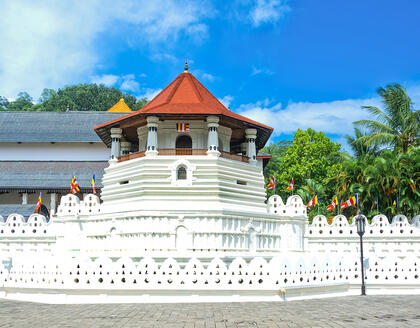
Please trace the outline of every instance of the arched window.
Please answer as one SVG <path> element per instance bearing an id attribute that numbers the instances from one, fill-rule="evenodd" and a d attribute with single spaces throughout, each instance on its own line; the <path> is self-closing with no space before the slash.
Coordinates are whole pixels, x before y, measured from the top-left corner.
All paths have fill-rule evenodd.
<path id="1" fill-rule="evenodd" d="M 187 175 L 186 168 L 183 166 L 179 166 L 177 170 L 177 180 L 185 180 L 187 179 Z"/>

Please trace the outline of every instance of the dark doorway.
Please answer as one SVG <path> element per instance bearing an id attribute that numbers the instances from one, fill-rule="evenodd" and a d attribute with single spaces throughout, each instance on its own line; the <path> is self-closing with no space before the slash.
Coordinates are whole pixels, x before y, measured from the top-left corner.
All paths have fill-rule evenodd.
<path id="1" fill-rule="evenodd" d="M 176 151 L 176 155 L 192 155 L 192 141 L 191 137 L 186 135 L 181 135 L 183 136 L 179 136 L 176 140 L 176 146 L 175 144 Z"/>

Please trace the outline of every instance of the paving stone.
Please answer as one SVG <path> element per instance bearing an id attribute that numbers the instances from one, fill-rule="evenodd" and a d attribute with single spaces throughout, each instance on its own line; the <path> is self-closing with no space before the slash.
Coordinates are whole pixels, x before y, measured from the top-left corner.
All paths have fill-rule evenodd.
<path id="1" fill-rule="evenodd" d="M 67 327 L 71 328 L 92 327 L 116 327 L 127 328 L 131 327 L 202 328 L 275 328 L 291 327 L 295 328 L 356 327 L 382 328 L 391 327 L 420 327 L 420 314 L 417 309 L 420 302 L 420 296 L 354 296 L 347 297 L 284 302 L 231 303 L 152 304 L 114 304 L 52 305 L 24 302 L 0 300 L 0 327 L 29 327 L 33 328 L 42 327 Z"/>

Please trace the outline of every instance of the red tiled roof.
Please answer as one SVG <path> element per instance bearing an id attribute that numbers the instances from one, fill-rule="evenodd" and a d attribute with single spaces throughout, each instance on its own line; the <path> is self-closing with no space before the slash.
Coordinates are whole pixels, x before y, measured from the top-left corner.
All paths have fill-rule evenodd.
<path id="1" fill-rule="evenodd" d="M 176 77 L 172 82 L 145 106 L 141 109 L 117 119 L 95 127 L 96 130 L 106 126 L 138 115 L 167 114 L 186 114 L 221 115 L 229 117 L 268 129 L 272 132 L 272 128 L 237 114 L 229 110 L 198 81 L 191 73 L 183 72 Z"/>

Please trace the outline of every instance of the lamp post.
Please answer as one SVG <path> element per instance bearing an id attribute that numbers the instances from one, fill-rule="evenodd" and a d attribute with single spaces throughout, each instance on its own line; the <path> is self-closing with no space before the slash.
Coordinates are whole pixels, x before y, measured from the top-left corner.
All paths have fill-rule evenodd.
<path id="1" fill-rule="evenodd" d="M 363 248 L 363 243 L 362 239 L 365 232 L 365 220 L 363 216 L 361 215 L 357 215 L 355 219 L 356 219 L 357 231 L 360 237 L 360 241 L 361 261 L 361 272 L 362 280 L 361 291 L 361 295 L 366 295 L 365 289 L 364 274 L 364 267 Z"/>

